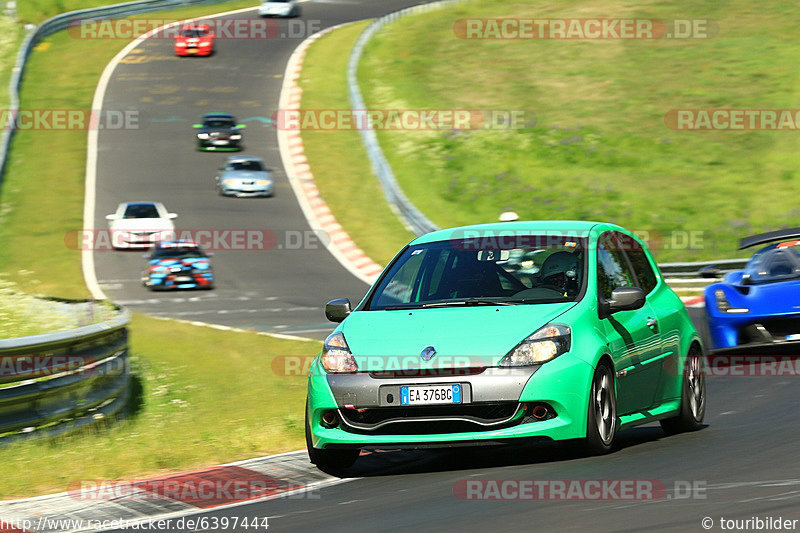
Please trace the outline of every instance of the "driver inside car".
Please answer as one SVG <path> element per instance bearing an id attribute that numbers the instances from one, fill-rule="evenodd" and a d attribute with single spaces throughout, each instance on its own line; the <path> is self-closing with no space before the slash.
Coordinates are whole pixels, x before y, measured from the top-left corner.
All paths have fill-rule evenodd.
<path id="1" fill-rule="evenodd" d="M 539 277 L 538 286 L 549 286 L 557 289 L 563 292 L 564 296 L 574 297 L 577 293 L 580 286 L 580 282 L 577 278 L 578 266 L 581 255 L 565 251 L 558 251 L 547 257 L 538 273 Z"/>

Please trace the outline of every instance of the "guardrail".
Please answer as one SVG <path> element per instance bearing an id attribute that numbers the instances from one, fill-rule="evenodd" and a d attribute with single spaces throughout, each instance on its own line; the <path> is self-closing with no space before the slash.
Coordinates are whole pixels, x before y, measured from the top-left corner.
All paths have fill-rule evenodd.
<path id="1" fill-rule="evenodd" d="M 38 42 L 43 38 L 67 28 L 70 23 L 93 18 L 118 18 L 151 11 L 155 11 L 191 5 L 199 5 L 207 3 L 217 3 L 223 0 L 143 0 L 63 13 L 45 21 L 27 34 L 18 52 L 9 83 L 9 107 L 7 115 L 7 122 L 0 137 L 0 185 L 6 168 L 9 150 L 15 132 L 16 122 L 19 110 L 19 91 L 22 80 L 27 59 Z"/>
<path id="2" fill-rule="evenodd" d="M 378 179 L 390 206 L 408 229 L 418 236 L 440 229 L 411 203 L 402 191 L 380 146 L 375 131 L 368 128 L 361 128 L 359 131 L 374 173 Z M 374 35 L 387 24 L 409 15 L 426 12 L 456 4 L 462 0 L 446 0 L 438 2 L 418 5 L 395 12 L 375 20 L 359 36 L 349 57 L 347 73 L 349 98 L 357 124 L 363 119 L 357 115 L 366 112 L 367 108 L 357 82 L 357 68 L 365 46 Z"/>
<path id="3" fill-rule="evenodd" d="M 110 320 L 69 330 L 32 336 L 0 340 L 0 435 L 10 436 L 30 433 L 45 426 L 49 435 L 60 433 L 117 413 L 125 406 L 128 398 L 128 329 L 130 314 L 125 308 L 117 308 L 117 314 Z"/>

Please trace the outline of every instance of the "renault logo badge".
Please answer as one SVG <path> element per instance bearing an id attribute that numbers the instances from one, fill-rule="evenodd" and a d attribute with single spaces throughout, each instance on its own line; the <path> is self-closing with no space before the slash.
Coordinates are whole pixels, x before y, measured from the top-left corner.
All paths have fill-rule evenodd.
<path id="1" fill-rule="evenodd" d="M 421 354 L 420 354 L 423 359 L 423 360 L 428 361 L 433 358 L 436 354 L 436 349 L 432 346 L 428 346 L 422 350 Z"/>

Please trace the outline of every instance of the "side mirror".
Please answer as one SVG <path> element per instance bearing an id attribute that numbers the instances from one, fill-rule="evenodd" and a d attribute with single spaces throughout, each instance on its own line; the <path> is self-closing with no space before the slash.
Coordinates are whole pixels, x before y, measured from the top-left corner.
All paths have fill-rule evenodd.
<path id="1" fill-rule="evenodd" d="M 148 254 L 144 254 L 140 257 L 147 259 L 151 256 Z"/>
<path id="2" fill-rule="evenodd" d="M 167 218 L 172 219 L 174 219 L 178 217 L 179 216 L 175 213 L 168 213 L 167 216 Z"/>
<path id="3" fill-rule="evenodd" d="M 213 39 L 217 36 L 213 33 L 208 33 L 206 37 Z"/>
<path id="4" fill-rule="evenodd" d="M 247 126 L 244 124 L 239 124 L 235 127 L 238 129 L 245 129 Z"/>
<path id="5" fill-rule="evenodd" d="M 646 299 L 644 291 L 638 287 L 621 287 L 613 290 L 611 299 L 608 303 L 608 314 L 610 315 L 619 311 L 634 310 L 642 308 L 644 306 Z"/>
<path id="6" fill-rule="evenodd" d="M 335 299 L 328 302 L 325 307 L 325 314 L 327 319 L 332 322 L 341 323 L 351 312 L 351 304 L 348 298 L 338 298 L 340 299 Z"/>
<path id="7" fill-rule="evenodd" d="M 213 252 L 207 252 L 206 255 L 208 257 L 212 257 L 216 254 Z"/>
<path id="8" fill-rule="evenodd" d="M 201 124 L 193 124 L 193 126 L 192 127 L 196 129 L 200 129 L 204 126 Z"/>
<path id="9" fill-rule="evenodd" d="M 718 278 L 722 277 L 722 272 L 717 266 L 713 265 L 709 265 L 699 269 L 698 273 L 701 278 Z"/>
<path id="10" fill-rule="evenodd" d="M 115 214 L 110 214 L 105 216 L 106 220 L 112 221 L 113 220 L 117 220 L 117 215 Z"/>

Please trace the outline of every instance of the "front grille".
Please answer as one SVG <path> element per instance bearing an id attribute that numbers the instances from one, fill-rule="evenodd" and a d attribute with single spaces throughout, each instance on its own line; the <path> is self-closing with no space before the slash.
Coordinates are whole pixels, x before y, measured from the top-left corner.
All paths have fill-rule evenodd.
<path id="1" fill-rule="evenodd" d="M 499 402 L 456 405 L 445 405 L 410 407 L 388 407 L 361 409 L 339 409 L 343 421 L 342 428 L 346 431 L 354 433 L 381 435 L 452 433 L 486 431 L 507 427 L 521 423 L 526 414 L 525 408 L 516 402 Z"/>

